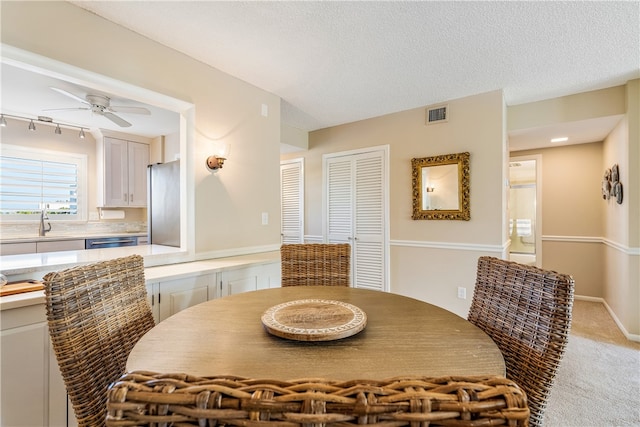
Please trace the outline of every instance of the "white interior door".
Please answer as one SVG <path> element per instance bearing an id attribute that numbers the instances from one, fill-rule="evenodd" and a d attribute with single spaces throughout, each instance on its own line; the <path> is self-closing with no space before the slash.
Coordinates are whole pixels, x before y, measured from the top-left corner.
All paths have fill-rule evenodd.
<path id="1" fill-rule="evenodd" d="M 324 156 L 325 187 L 324 192 L 324 239 L 330 243 L 349 242 L 352 247 L 352 286 L 378 290 L 388 290 L 387 232 L 388 204 L 387 200 L 386 149 L 373 149 L 359 152 Z"/>
<path id="2" fill-rule="evenodd" d="M 281 239 L 282 243 L 304 243 L 304 224 L 303 220 L 304 216 L 304 186 L 303 159 L 293 159 L 295 160 L 282 161 L 280 167 L 281 189 Z"/>

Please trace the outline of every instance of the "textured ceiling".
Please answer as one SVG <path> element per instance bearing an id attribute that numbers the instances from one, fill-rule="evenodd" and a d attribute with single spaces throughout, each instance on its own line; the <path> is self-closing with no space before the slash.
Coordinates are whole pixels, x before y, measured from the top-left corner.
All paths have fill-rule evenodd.
<path id="1" fill-rule="evenodd" d="M 619 85 L 640 76 L 640 0 L 617 2 L 570 1 L 439 2 L 431 1 L 400 2 L 284 1 L 229 2 L 211 1 L 69 1 L 74 4 L 281 97 L 283 123 L 309 131 L 500 89 L 508 106 Z M 143 100 L 123 92 L 115 94 L 22 70 L 15 70 L 2 61 L 2 112 L 36 117 L 43 114 L 63 123 L 121 131 L 150 137 L 177 132 L 179 122 L 176 114 L 147 104 L 152 116 L 121 115 L 134 126 L 122 129 L 102 117 L 82 111 L 53 111 L 49 109 L 78 107 L 79 103 L 48 88 L 57 86 L 81 97 L 97 93 L 112 97 L 112 105 L 144 105 Z M 549 146 L 550 136 L 570 136 L 566 144 L 602 141 L 621 118 L 612 117 L 509 132 L 511 151 Z"/>
<path id="2" fill-rule="evenodd" d="M 568 2 L 542 1 L 469 2 L 436 1 L 388 2 L 297 1 L 259 2 L 187 1 L 72 1 L 70 2 L 281 97 L 283 122 L 304 130 L 314 130 L 503 88 L 507 106 L 622 84 L 640 75 L 640 1 Z"/>

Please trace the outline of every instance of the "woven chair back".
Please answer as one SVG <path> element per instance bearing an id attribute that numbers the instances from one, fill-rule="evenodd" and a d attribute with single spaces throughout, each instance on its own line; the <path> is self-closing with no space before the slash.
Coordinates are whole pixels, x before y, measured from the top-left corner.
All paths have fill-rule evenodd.
<path id="1" fill-rule="evenodd" d="M 568 275 L 491 257 L 480 257 L 477 266 L 477 278 L 468 320 L 486 332 L 500 348 L 505 360 L 507 378 L 517 382 L 526 392 L 531 412 L 530 425 L 541 426 L 549 392 L 553 383 L 561 360 L 564 354 L 569 335 L 574 294 L 574 279 Z"/>
<path id="2" fill-rule="evenodd" d="M 514 381 L 498 377 L 445 377 L 439 378 L 401 377 L 385 380 L 367 380 L 335 381 L 315 378 L 287 381 L 271 379 L 255 379 L 227 376 L 199 377 L 183 374 L 164 374 L 149 372 L 133 372 L 124 376 L 109 389 L 107 427 L 152 425 L 209 426 L 221 425 L 236 426 L 290 427 L 303 426 L 354 426 L 374 424 L 378 426 L 491 426 L 499 425 L 527 426 L 529 414 L 525 394 Z"/>
<path id="3" fill-rule="evenodd" d="M 80 427 L 105 426 L 107 392 L 108 386 L 122 376 L 125 371 L 127 358 L 132 348 L 143 334 L 154 326 L 154 320 L 147 300 L 142 256 L 135 255 L 49 273 L 44 278 L 47 316 L 49 331 L 54 350 L 67 391 Z"/>
<path id="4" fill-rule="evenodd" d="M 315 244 L 282 244 L 281 249 L 281 286 L 288 286 L 350 286 L 351 245 L 347 243 L 329 244 Z"/>

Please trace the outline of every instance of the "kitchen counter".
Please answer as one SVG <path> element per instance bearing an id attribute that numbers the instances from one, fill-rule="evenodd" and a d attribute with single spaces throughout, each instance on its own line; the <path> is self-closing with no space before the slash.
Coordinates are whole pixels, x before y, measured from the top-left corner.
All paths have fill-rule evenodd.
<path id="1" fill-rule="evenodd" d="M 0 271 L 12 281 L 24 279 L 39 279 L 48 272 L 67 268 L 77 265 L 95 262 L 102 260 L 138 254 L 144 257 L 146 266 L 151 266 L 179 262 L 187 253 L 179 248 L 160 245 L 141 245 L 133 246 L 84 250 L 79 250 L 11 255 L 0 256 Z"/>
<path id="2" fill-rule="evenodd" d="M 280 251 L 274 251 L 204 260 L 152 266 L 147 267 L 149 259 L 158 256 L 171 257 L 175 258 L 180 252 L 179 248 L 155 245 L 100 249 L 83 251 L 73 251 L 41 254 L 15 255 L 0 257 L 0 267 L 5 275 L 7 271 L 19 271 L 23 273 L 31 268 L 39 274 L 32 274 L 31 278 L 40 278 L 49 271 L 55 271 L 81 264 L 138 253 L 145 258 L 145 279 L 146 283 L 164 280 L 173 280 L 195 275 L 204 274 L 245 266 L 256 266 L 280 261 Z M 35 291 L 0 297 L 0 311 L 38 304 L 44 304 L 45 300 L 44 291 Z M 19 262 L 32 266 L 20 268 Z M 5 269 L 5 265 L 10 266 L 13 270 Z M 70 252 L 77 254 L 69 256 Z M 39 262 L 41 266 L 35 266 Z M 102 256 L 97 255 L 102 252 Z"/>

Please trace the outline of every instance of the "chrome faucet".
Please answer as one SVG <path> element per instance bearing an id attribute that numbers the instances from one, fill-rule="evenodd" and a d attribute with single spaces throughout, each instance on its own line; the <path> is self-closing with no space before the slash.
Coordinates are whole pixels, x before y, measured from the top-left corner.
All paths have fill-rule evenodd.
<path id="1" fill-rule="evenodd" d="M 40 217 L 39 234 L 39 236 L 45 236 L 47 232 L 50 232 L 52 227 L 49 221 L 48 215 L 46 213 L 46 209 L 42 209 Z M 45 229 L 44 221 L 46 218 L 48 227 L 46 228 Z"/>

